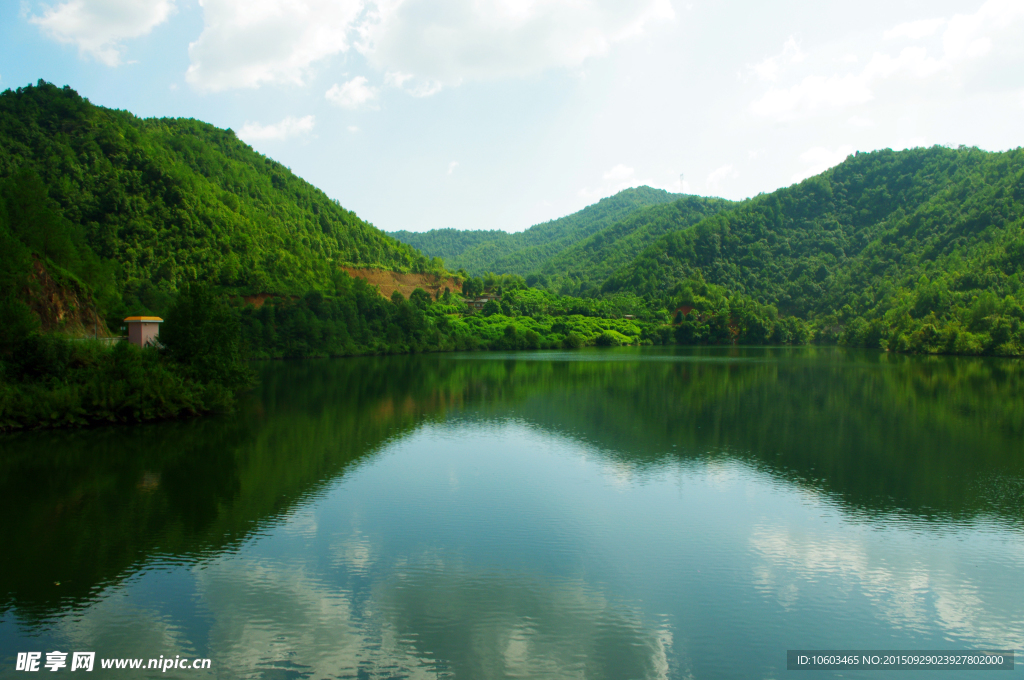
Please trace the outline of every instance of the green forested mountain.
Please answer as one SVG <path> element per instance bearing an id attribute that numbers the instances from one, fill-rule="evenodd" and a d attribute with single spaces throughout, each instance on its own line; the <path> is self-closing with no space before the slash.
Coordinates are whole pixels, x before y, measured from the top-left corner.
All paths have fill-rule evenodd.
<path id="1" fill-rule="evenodd" d="M 528 284 L 563 294 L 587 296 L 632 295 L 645 299 L 652 315 L 682 307 L 693 309 L 693 318 L 676 318 L 672 339 L 687 344 L 734 342 L 799 342 L 804 330 L 791 320 L 810 321 L 816 341 L 934 353 L 1021 355 L 1024 351 L 1024 149 L 995 153 L 972 148 L 935 148 L 859 153 L 822 174 L 795 185 L 739 203 L 691 197 L 637 211 L 551 256 L 524 278 Z"/>
<path id="2" fill-rule="evenodd" d="M 280 164 L 255 152 L 231 132 L 191 119 L 140 119 L 129 113 L 93 105 L 68 87 L 60 88 L 41 81 L 36 85 L 0 93 L 0 234 L 7 264 L 0 273 L 5 290 L 25 271 L 30 252 L 37 254 L 50 266 L 87 282 L 95 291 L 106 290 L 124 303 L 106 305 L 113 314 L 162 307 L 184 281 L 199 281 L 247 292 L 300 292 L 329 285 L 338 265 L 347 264 L 420 271 L 441 266 L 363 221 Z"/>
<path id="3" fill-rule="evenodd" d="M 561 294 L 588 297 L 627 294 L 644 299 L 653 318 L 681 307 L 694 309 L 693 319 L 674 318 L 678 332 L 669 333 L 679 343 L 798 341 L 803 331 L 788 320 L 810 321 L 816 341 L 921 352 L 1018 355 L 1024 353 L 1024 289 L 1024 149 L 991 153 L 968 147 L 936 148 L 858 153 L 824 173 L 792 186 L 739 203 L 685 196 L 671 203 L 638 209 L 575 241 L 553 240 L 541 247 L 492 256 L 514 237 L 452 232 L 445 235 L 451 253 L 459 249 L 459 239 L 479 239 L 458 256 L 466 259 L 488 253 L 478 268 L 524 275 L 526 284 Z M 417 235 L 429 242 L 435 235 Z"/>
<path id="4" fill-rule="evenodd" d="M 480 275 L 489 272 L 517 274 L 523 276 L 538 271 L 547 260 L 579 242 L 641 209 L 670 202 L 680 196 L 661 190 L 644 186 L 625 190 L 606 198 L 574 214 L 534 226 L 522 232 L 510 233 L 498 230 L 482 231 L 443 229 L 421 233 L 400 231 L 390 233 L 397 239 L 417 248 L 430 257 L 441 257 L 450 269 L 465 269 L 470 275 Z"/>
<path id="5" fill-rule="evenodd" d="M 684 196 L 671 203 L 640 209 L 583 240 L 572 245 L 550 258 L 540 266 L 536 279 L 542 286 L 563 294 L 576 295 L 592 293 L 614 272 L 630 263 L 653 242 L 665 233 L 686 228 L 713 214 L 731 207 L 733 203 L 724 199 Z"/>
<path id="6" fill-rule="evenodd" d="M 820 320 L 823 333 L 839 334 L 845 343 L 927 351 L 1021 353 L 1022 270 L 1024 266 L 1024 148 L 996 154 L 972 148 L 934 147 L 896 152 L 888 150 L 850 156 L 844 163 L 797 185 L 751 199 L 733 210 L 720 212 L 688 229 L 669 232 L 602 284 L 604 293 L 629 291 L 651 299 L 668 301 L 696 281 L 709 283 L 777 307 L 780 313 Z"/>
<path id="7" fill-rule="evenodd" d="M 450 268 L 457 269 L 462 266 L 461 259 L 464 254 L 482 245 L 500 243 L 511 249 L 514 235 L 502 230 L 462 230 L 451 228 L 429 230 L 428 232 L 412 232 L 404 230 L 389 232 L 392 237 L 434 257 L 441 257 Z M 474 273 L 483 273 L 486 269 L 477 272 L 474 267 Z"/>

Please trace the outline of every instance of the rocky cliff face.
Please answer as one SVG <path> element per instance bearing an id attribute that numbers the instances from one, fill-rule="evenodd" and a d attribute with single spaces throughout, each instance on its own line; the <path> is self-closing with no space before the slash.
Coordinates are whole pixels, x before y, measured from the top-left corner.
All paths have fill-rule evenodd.
<path id="1" fill-rule="evenodd" d="M 76 282 L 60 283 L 53 278 L 41 261 L 34 260 L 29 285 L 25 291 L 25 299 L 34 313 L 40 320 L 41 329 L 46 332 L 59 331 L 78 337 L 93 336 L 106 337 L 110 336 L 106 323 L 97 312 L 95 304 L 88 292 L 81 288 Z"/>

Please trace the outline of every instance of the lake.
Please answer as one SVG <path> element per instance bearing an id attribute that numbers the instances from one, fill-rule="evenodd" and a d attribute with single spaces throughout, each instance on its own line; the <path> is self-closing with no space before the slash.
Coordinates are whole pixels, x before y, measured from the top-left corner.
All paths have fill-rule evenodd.
<path id="1" fill-rule="evenodd" d="M 144 426 L 19 434 L 0 439 L 0 495 L 4 557 L 0 565 L 0 676 L 15 676 L 18 653 L 49 652 L 75 653 L 95 652 L 95 677 L 266 678 L 850 678 L 850 671 L 787 671 L 787 650 L 1018 650 L 1015 671 L 923 672 L 914 677 L 1022 677 L 1024 637 L 1024 363 L 1017 360 L 903 356 L 829 348 L 670 348 L 430 355 L 266 363 L 260 385 L 232 416 Z M 209 669 L 103 670 L 101 659 L 210 659 Z M 903 671 L 852 672 L 854 677 L 907 677 Z"/>

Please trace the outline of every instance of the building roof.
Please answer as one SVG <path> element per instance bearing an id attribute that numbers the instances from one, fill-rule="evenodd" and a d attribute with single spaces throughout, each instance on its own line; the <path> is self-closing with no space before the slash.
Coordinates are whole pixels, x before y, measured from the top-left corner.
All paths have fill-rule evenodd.
<path id="1" fill-rule="evenodd" d="M 151 316 L 131 316 L 124 319 L 125 322 L 133 322 L 156 323 L 162 323 L 163 319 L 159 317 Z"/>

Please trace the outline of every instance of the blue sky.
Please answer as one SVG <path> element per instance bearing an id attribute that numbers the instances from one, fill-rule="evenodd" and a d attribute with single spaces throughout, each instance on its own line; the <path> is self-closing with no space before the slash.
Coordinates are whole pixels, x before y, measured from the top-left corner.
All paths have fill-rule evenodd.
<path id="1" fill-rule="evenodd" d="M 42 79 L 77 90 L 96 104 L 129 110 L 140 116 L 185 116 L 232 128 L 256 150 L 275 158 L 381 229 L 496 228 L 516 231 L 575 211 L 623 188 L 644 184 L 675 191 L 740 199 L 791 184 L 835 164 L 852 151 L 940 144 L 1002 150 L 1024 144 L 1024 0 L 974 2 L 867 0 L 858 3 L 557 0 L 70 0 L 48 2 L 0 3 L 0 88 L 15 88 Z"/>

